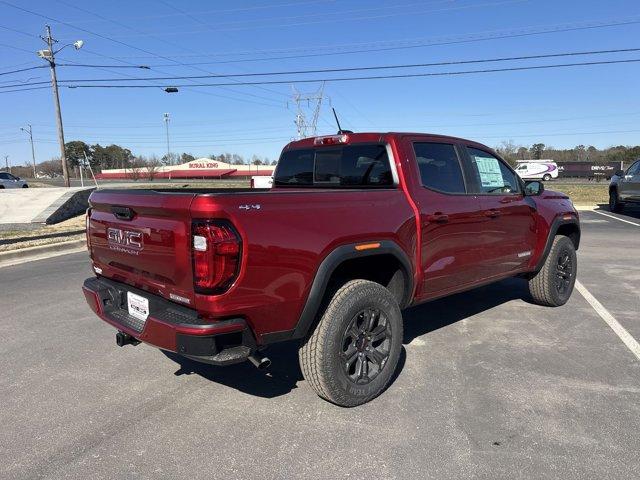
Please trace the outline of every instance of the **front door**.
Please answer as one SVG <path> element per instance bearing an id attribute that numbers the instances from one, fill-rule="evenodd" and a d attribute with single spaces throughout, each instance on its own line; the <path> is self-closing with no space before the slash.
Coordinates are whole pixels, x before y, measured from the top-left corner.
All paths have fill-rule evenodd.
<path id="1" fill-rule="evenodd" d="M 531 197 L 525 197 L 515 172 L 503 161 L 488 151 L 469 146 L 466 148 L 467 156 L 474 179 L 474 191 L 478 196 L 485 222 L 480 241 L 483 247 L 483 255 L 486 260 L 483 275 L 488 278 L 505 275 L 521 268 L 527 264 L 534 252 L 536 238 L 535 203 Z"/>

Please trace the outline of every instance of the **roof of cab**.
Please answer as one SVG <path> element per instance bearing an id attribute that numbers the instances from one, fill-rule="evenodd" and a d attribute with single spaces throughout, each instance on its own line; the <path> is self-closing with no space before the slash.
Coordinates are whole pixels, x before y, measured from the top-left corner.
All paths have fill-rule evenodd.
<path id="1" fill-rule="evenodd" d="M 464 138 L 438 134 L 418 132 L 367 132 L 349 133 L 343 132 L 343 134 L 348 135 L 349 138 L 346 144 L 352 143 L 373 142 L 385 142 L 394 137 L 398 138 L 407 137 L 422 137 L 426 140 L 433 141 L 439 141 L 455 143 L 463 143 L 473 145 L 492 150 L 491 148 L 478 142 Z M 284 149 L 317 147 L 314 141 L 318 138 L 336 136 L 339 134 L 332 134 L 328 135 L 321 135 L 293 141 L 286 145 Z"/>

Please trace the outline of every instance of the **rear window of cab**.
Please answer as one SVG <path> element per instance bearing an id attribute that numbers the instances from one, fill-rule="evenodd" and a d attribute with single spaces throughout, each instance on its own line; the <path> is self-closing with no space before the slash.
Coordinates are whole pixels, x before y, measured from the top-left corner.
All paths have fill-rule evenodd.
<path id="1" fill-rule="evenodd" d="M 385 145 L 344 145 L 346 146 L 311 149 L 286 150 L 280 157 L 274 178 L 274 186 L 279 187 L 351 188 L 365 188 L 388 187 L 393 186 L 393 177 Z"/>

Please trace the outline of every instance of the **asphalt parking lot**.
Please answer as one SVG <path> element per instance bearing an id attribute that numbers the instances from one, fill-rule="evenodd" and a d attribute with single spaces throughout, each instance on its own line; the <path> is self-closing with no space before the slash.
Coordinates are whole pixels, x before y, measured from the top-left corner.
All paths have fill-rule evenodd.
<path id="1" fill-rule="evenodd" d="M 301 377 L 294 346 L 280 346 L 269 352 L 274 365 L 266 374 L 245 363 L 224 369 L 195 364 L 146 346 L 117 348 L 113 329 L 96 318 L 86 305 L 79 286 L 91 274 L 87 253 L 77 253 L 0 269 L 0 323 L 2 327 L 0 393 L 0 478 L 283 478 L 640 478 L 640 360 L 577 290 L 566 306 L 554 309 L 530 304 L 524 281 L 510 280 L 405 311 L 405 351 L 397 378 L 381 397 L 356 409 L 341 409 L 319 399 Z M 583 234 L 579 257 L 579 281 L 635 340 L 640 340 L 640 210 L 621 215 L 581 211 Z"/>

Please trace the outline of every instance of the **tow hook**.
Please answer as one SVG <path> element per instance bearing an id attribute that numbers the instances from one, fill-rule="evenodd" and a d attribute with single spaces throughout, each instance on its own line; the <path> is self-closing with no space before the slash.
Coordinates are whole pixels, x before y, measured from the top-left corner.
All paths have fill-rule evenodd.
<path id="1" fill-rule="evenodd" d="M 126 345 L 133 345 L 133 346 L 137 345 L 141 342 L 140 341 L 133 337 L 123 332 L 119 331 L 116 334 L 116 342 L 119 347 L 123 347 Z"/>
<path id="2" fill-rule="evenodd" d="M 268 368 L 271 364 L 271 360 L 267 357 L 261 355 L 261 354 L 257 352 L 252 354 L 248 357 L 249 361 L 257 368 L 261 370 Z"/>

